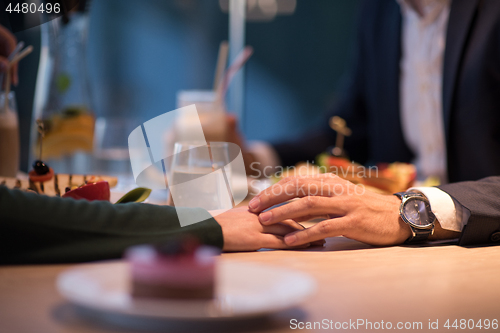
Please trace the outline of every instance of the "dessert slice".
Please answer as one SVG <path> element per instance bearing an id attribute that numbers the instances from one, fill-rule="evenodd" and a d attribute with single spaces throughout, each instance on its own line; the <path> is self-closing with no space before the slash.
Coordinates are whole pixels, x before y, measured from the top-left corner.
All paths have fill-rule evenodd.
<path id="1" fill-rule="evenodd" d="M 220 250 L 207 246 L 200 246 L 197 241 L 190 238 L 178 241 L 172 241 L 164 245 L 158 246 L 145 245 L 130 248 L 126 253 L 126 258 L 130 264 L 132 280 L 132 297 L 143 298 L 188 299 L 210 299 L 214 297 L 215 274 L 215 256 Z"/>
<path id="2" fill-rule="evenodd" d="M 30 190 L 42 194 L 50 196 L 60 196 L 64 194 L 67 187 L 72 189 L 93 179 L 105 181 L 109 182 L 109 187 L 112 188 L 117 185 L 118 179 L 115 177 L 100 175 L 86 175 L 62 174 L 52 173 L 52 177 L 48 180 L 40 181 L 36 178 L 30 177 L 30 179 L 7 177 L 0 177 L 0 184 L 12 189 L 17 188 L 23 190 Z"/>

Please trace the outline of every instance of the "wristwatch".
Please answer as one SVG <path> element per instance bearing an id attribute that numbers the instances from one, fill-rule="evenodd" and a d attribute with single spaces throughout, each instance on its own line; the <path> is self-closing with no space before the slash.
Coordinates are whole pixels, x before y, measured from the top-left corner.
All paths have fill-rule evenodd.
<path id="1" fill-rule="evenodd" d="M 429 236 L 433 234 L 436 216 L 432 213 L 428 199 L 422 194 L 415 192 L 399 192 L 394 194 L 402 200 L 399 211 L 401 219 L 409 225 L 412 231 L 412 236 L 407 239 L 405 243 L 410 244 L 425 241 Z"/>

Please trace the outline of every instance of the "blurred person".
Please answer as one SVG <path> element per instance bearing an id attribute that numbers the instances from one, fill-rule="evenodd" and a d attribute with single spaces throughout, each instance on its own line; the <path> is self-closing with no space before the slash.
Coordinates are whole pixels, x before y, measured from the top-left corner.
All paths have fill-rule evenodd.
<path id="1" fill-rule="evenodd" d="M 361 4 L 353 64 L 336 104 L 326 119 L 334 115 L 344 118 L 353 134 L 345 140 L 345 147 L 351 159 L 362 164 L 410 162 L 416 164 L 420 180 L 432 176 L 439 177 L 442 183 L 473 180 L 500 174 L 500 123 L 498 91 L 500 84 L 498 55 L 500 42 L 497 36 L 500 31 L 500 2 L 488 0 L 365 0 Z M 335 144 L 336 135 L 325 120 L 324 126 L 310 131 L 292 141 L 270 145 L 254 154 L 255 160 L 264 160 L 262 164 L 271 163 L 289 166 L 301 161 L 310 161 Z M 260 148 L 266 145 L 260 142 Z"/>
<path id="2" fill-rule="evenodd" d="M 452 183 L 438 187 L 413 189 L 429 200 L 440 227 L 459 236 L 461 245 L 495 242 L 500 240 L 499 206 L 496 198 L 500 197 L 497 178 L 468 182 L 500 174 L 500 101 L 498 97 L 500 84 L 500 63 L 497 58 L 500 53 L 500 2 L 493 0 L 364 0 L 360 11 L 354 61 L 350 74 L 338 101 L 329 116 L 337 115 L 345 119 L 353 134 L 345 140 L 345 147 L 352 160 L 364 164 L 411 162 L 415 164 L 421 181 L 430 176 L 438 177 L 442 184 Z M 336 234 L 330 232 L 337 221 L 350 221 L 359 227 L 353 229 L 367 235 L 378 230 L 367 210 L 368 206 L 385 207 L 384 200 L 388 202 L 392 216 L 397 216 L 397 207 L 402 201 L 394 196 L 382 197 L 367 191 L 365 196 L 352 196 L 328 201 L 322 196 L 303 198 L 296 203 L 274 209 L 276 213 L 297 207 L 302 202 L 301 216 L 316 215 L 317 204 L 332 205 L 328 211 L 335 216 L 339 214 L 350 218 L 330 220 L 313 229 L 325 228 L 324 236 Z M 309 161 L 335 143 L 335 133 L 325 122 L 324 127 L 312 130 L 296 140 L 272 145 L 260 142 L 257 149 L 246 151 L 252 156 L 255 166 L 292 165 L 300 161 Z M 270 203 L 281 203 L 286 198 L 267 193 Z M 364 207 L 364 214 L 349 214 L 354 207 Z M 410 228 L 392 219 L 393 225 L 409 232 Z M 402 243 L 403 236 L 383 242 L 389 244 Z M 337 179 L 338 186 L 348 189 L 351 185 Z M 259 205 L 252 210 L 257 213 L 269 204 Z M 388 216 L 380 215 L 379 223 L 385 221 Z M 317 182 L 313 178 L 299 182 Z M 361 238 L 368 242 L 377 241 Z"/>

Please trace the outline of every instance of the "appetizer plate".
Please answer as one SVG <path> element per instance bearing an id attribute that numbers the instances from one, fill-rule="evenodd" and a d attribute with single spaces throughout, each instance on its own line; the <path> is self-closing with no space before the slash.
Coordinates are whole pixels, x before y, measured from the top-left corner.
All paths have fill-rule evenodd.
<path id="1" fill-rule="evenodd" d="M 112 263 L 71 269 L 60 274 L 57 280 L 57 287 L 60 293 L 72 303 L 96 310 L 100 310 L 125 315 L 166 319 L 219 319 L 257 316 L 280 311 L 296 306 L 313 293 L 316 288 L 315 281 L 308 275 L 300 272 L 264 265 L 231 261 L 219 260 L 216 279 L 216 297 L 211 300 L 175 300 L 135 299 L 130 294 L 130 277 L 127 263 Z"/>

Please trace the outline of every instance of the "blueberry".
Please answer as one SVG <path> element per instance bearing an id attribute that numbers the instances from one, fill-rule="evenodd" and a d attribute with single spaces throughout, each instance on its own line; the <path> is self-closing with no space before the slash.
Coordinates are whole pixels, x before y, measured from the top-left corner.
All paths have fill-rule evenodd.
<path id="1" fill-rule="evenodd" d="M 38 160 L 33 163 L 33 167 L 37 175 L 44 175 L 48 173 L 49 171 L 49 167 L 42 161 Z"/>

